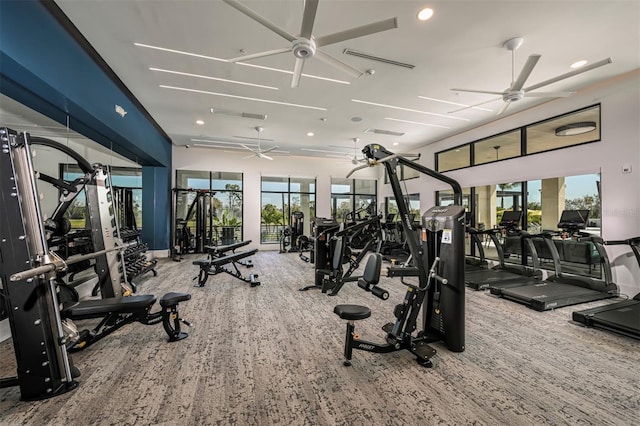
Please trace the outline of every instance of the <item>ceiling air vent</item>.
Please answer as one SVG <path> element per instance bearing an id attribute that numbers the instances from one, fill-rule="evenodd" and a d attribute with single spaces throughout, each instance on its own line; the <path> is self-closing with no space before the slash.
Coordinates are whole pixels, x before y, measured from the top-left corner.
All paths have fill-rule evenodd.
<path id="1" fill-rule="evenodd" d="M 404 63 L 389 59 L 375 56 L 361 52 L 350 49 L 346 48 L 348 49 L 344 49 L 343 54 L 354 56 L 370 60 L 384 63 L 401 67 L 411 69 L 415 68 L 415 65 Z"/>
<path id="2" fill-rule="evenodd" d="M 233 117 L 253 119 L 260 120 L 266 120 L 267 116 L 268 115 L 262 114 L 251 113 L 245 112 L 239 112 L 227 110 L 219 110 L 212 108 L 210 110 L 212 114 L 217 115 L 228 116 Z"/>
<path id="3" fill-rule="evenodd" d="M 386 135 L 393 136 L 403 136 L 405 132 L 398 132 L 387 130 L 377 129 L 373 129 L 369 128 L 364 131 L 364 133 L 369 133 Z"/>

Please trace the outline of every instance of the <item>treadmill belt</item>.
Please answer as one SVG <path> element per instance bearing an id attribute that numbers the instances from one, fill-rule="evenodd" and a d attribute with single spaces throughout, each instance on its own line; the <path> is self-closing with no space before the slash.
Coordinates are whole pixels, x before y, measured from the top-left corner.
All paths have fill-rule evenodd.
<path id="1" fill-rule="evenodd" d="M 635 338 L 640 340 L 640 301 L 636 300 L 629 300 L 597 308 L 590 309 L 583 311 L 574 312 L 573 319 L 587 325 L 605 329 Z"/>
<path id="2" fill-rule="evenodd" d="M 524 304 L 536 310 L 541 311 L 553 309 L 576 304 L 616 297 L 616 294 L 611 294 L 573 285 L 545 281 L 538 284 L 505 289 L 501 291 L 502 297 Z"/>
<path id="3" fill-rule="evenodd" d="M 516 283 L 519 285 L 524 285 L 531 284 L 541 281 L 534 278 L 506 270 L 502 269 L 490 269 L 479 271 L 465 272 L 465 284 L 471 288 L 478 290 L 489 288 L 489 287 L 499 283 Z"/>

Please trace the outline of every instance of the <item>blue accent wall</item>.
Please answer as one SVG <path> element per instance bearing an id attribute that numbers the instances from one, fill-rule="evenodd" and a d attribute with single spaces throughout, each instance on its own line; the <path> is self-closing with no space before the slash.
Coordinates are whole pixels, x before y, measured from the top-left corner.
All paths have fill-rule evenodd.
<path id="1" fill-rule="evenodd" d="M 142 169 L 142 183 L 143 187 L 142 200 L 142 207 L 143 213 L 142 222 L 142 238 L 152 250 L 161 250 L 169 248 L 170 232 L 170 225 L 167 215 L 170 211 L 171 207 L 171 194 L 170 190 L 171 178 L 171 168 L 144 166 Z"/>
<path id="2" fill-rule="evenodd" d="M 143 166 L 143 237 L 152 249 L 165 249 L 169 247 L 170 177 L 172 149 L 171 141 L 143 107 L 53 2 L 0 0 L 0 92 L 64 125 L 68 123 L 72 129 Z M 115 112 L 115 105 L 122 106 L 127 113 L 123 118 Z"/>

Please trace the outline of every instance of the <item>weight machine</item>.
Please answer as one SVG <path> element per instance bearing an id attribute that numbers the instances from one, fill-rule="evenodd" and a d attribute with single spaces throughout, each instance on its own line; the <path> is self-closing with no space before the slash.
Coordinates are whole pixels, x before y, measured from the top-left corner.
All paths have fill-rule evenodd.
<path id="1" fill-rule="evenodd" d="M 155 313 L 149 312 L 156 299 L 152 294 L 122 298 L 121 284 L 124 271 L 119 268 L 120 252 L 125 248 L 117 237 L 117 225 L 110 202 L 110 194 L 100 167 L 91 165 L 76 153 L 65 146 L 43 138 L 33 138 L 27 133 L 18 133 L 7 128 L 0 128 L 1 149 L 0 158 L 0 283 L 9 319 L 17 365 L 17 376 L 0 379 L 0 387 L 19 386 L 22 400 L 40 400 L 65 393 L 77 387 L 78 370 L 74 368 L 69 350 L 91 344 L 126 324 L 135 321 L 147 324 L 162 323 L 170 341 L 185 339 L 186 334 L 180 331 L 180 319 L 177 309 L 178 302 L 190 299 L 190 295 L 182 293 L 167 293 L 160 300 L 161 310 Z M 63 233 L 66 228 L 61 212 L 72 202 L 80 187 L 89 184 L 95 185 L 96 201 L 109 203 L 100 212 L 100 217 L 92 221 L 94 252 L 65 260 L 49 249 L 47 236 L 54 232 Z M 55 147 L 77 160 L 85 175 L 70 184 L 62 182 L 64 188 L 59 207 L 46 226 L 43 222 L 36 182 L 36 176 L 45 181 L 55 180 L 34 171 L 30 148 L 33 143 Z M 109 299 L 61 303 L 58 292 L 59 275 L 70 265 L 95 258 L 97 264 L 102 296 L 112 295 Z M 83 335 L 79 333 L 72 319 L 103 318 L 99 327 Z"/>
<path id="2" fill-rule="evenodd" d="M 181 260 L 183 255 L 189 253 L 206 253 L 205 246 L 213 245 L 214 240 L 213 236 L 215 212 L 214 203 L 214 197 L 216 191 L 204 189 L 184 189 L 174 188 L 174 218 L 175 216 L 173 231 L 173 253 L 172 258 L 177 261 Z M 184 215 L 180 215 L 178 211 L 180 204 L 180 196 L 186 202 L 191 194 L 195 196 L 189 204 Z M 195 232 L 193 234 L 189 224 L 193 220 L 195 224 Z"/>
<path id="3" fill-rule="evenodd" d="M 436 352 L 428 343 L 442 341 L 448 349 L 454 352 L 462 352 L 465 348 L 465 295 L 464 272 L 464 208 L 462 204 L 462 190 L 457 181 L 391 152 L 377 144 L 369 144 L 362 150 L 369 163 L 352 170 L 347 177 L 357 170 L 382 163 L 385 168 L 397 203 L 401 221 L 415 266 L 405 269 L 405 275 L 418 276 L 418 285 L 406 283 L 407 289 L 403 302 L 394 308 L 395 321 L 382 326 L 387 336 L 384 344 L 359 339 L 355 331 L 355 321 L 367 318 L 372 314 L 368 307 L 356 305 L 337 305 L 333 311 L 342 319 L 347 320 L 344 354 L 345 358 L 344 365 L 350 366 L 353 348 L 378 353 L 386 353 L 405 349 L 414 354 L 421 366 L 432 367 L 430 359 Z M 422 242 L 414 231 L 409 207 L 404 198 L 397 174 L 399 165 L 407 167 L 450 185 L 454 192 L 454 205 L 433 207 L 422 215 Z M 414 336 L 421 309 L 423 314 L 422 329 Z"/>

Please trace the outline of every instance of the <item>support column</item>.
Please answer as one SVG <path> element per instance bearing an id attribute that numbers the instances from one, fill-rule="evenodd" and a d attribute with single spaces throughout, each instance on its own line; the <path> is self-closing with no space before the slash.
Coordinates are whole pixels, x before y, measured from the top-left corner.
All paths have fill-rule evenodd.
<path id="1" fill-rule="evenodd" d="M 167 257 L 170 244 L 170 226 L 171 192 L 170 188 L 171 182 L 171 169 L 166 167 L 161 167 L 143 166 L 142 171 L 142 236 L 143 242 L 147 243 L 151 251 L 164 251 Z"/>
<path id="2" fill-rule="evenodd" d="M 557 177 L 559 178 L 543 179 L 541 185 L 542 191 L 541 195 L 542 213 L 542 228 L 545 229 L 553 230 L 557 229 L 557 225 L 562 212 L 565 207 L 565 177 Z"/>

